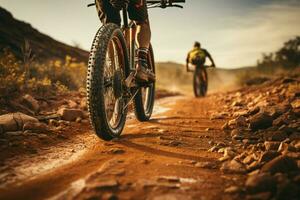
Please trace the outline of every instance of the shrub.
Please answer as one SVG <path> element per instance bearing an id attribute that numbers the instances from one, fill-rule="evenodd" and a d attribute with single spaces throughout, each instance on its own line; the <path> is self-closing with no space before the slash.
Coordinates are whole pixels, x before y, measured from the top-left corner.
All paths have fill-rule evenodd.
<path id="1" fill-rule="evenodd" d="M 0 97 L 7 97 L 17 95 L 24 92 L 31 93 L 43 96 L 56 94 L 65 93 L 71 90 L 78 90 L 84 87 L 85 83 L 86 73 L 86 64 L 82 62 L 78 62 L 74 59 L 67 55 L 64 61 L 58 60 L 51 60 L 45 63 L 41 63 L 33 62 L 27 65 L 22 62 L 17 60 L 15 56 L 10 52 L 8 50 L 4 50 L 4 52 L 0 58 Z M 25 68 L 25 64 L 26 66 L 26 71 Z"/>

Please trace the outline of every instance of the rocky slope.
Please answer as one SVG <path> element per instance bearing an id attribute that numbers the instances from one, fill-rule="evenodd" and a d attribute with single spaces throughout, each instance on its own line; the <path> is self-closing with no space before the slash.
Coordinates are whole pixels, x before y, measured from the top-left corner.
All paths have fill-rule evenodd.
<path id="1" fill-rule="evenodd" d="M 218 97 L 218 101 L 225 102 L 224 112 L 212 116 L 212 119 L 218 119 L 225 118 L 230 119 L 223 126 L 224 133 L 227 133 L 231 140 L 214 145 L 209 151 L 224 154 L 219 160 L 223 163 L 220 169 L 225 173 L 248 174 L 245 183 L 228 187 L 225 192 L 238 195 L 247 194 L 247 198 L 252 199 L 298 199 L 300 195 L 299 191 L 300 177 L 299 169 L 300 163 L 300 123 L 299 119 L 300 115 L 300 83 L 299 74 L 291 78 L 287 78 L 281 77 L 274 80 L 270 80 L 259 86 L 244 88 L 236 92 L 232 92 L 222 97 Z"/>
<path id="2" fill-rule="evenodd" d="M 8 48 L 18 57 L 16 58 L 22 59 L 23 56 L 21 48 L 24 46 L 24 41 L 28 40 L 35 56 L 35 60 L 41 61 L 45 61 L 49 59 L 54 59 L 56 58 L 61 59 L 65 59 L 66 55 L 70 56 L 77 59 L 79 61 L 87 62 L 88 52 L 65 44 L 55 40 L 52 38 L 40 32 L 27 23 L 14 18 L 11 13 L 0 7 L 0 53 L 4 48 Z"/>

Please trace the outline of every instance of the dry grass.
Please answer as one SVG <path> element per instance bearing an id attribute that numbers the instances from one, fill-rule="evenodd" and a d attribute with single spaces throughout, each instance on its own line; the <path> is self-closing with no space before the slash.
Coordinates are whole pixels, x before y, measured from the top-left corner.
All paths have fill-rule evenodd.
<path id="1" fill-rule="evenodd" d="M 19 95 L 25 92 L 43 96 L 51 95 L 68 92 L 70 90 L 79 90 L 84 87 L 86 75 L 86 64 L 82 62 L 78 62 L 74 59 L 67 55 L 64 61 L 58 60 L 52 60 L 47 62 L 43 64 L 33 62 L 27 63 L 17 60 L 15 56 L 9 51 L 5 50 L 3 54 L 0 58 L 0 97 L 12 97 L 16 95 Z"/>

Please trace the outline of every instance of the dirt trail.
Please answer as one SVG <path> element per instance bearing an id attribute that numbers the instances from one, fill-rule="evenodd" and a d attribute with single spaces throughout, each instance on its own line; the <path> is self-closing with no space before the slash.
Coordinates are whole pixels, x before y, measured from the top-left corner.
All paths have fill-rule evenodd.
<path id="1" fill-rule="evenodd" d="M 229 139 L 221 128 L 225 120 L 210 120 L 211 113 L 217 113 L 222 111 L 222 106 L 215 103 L 216 94 L 202 99 L 197 99 L 190 97 L 173 97 L 162 99 L 157 108 L 162 108 L 153 117 L 151 121 L 142 124 L 130 118 L 120 139 L 109 142 L 100 141 L 90 130 L 79 137 L 90 139 L 78 157 L 59 166 L 60 164 L 49 169 L 13 183 L 1 188 L 0 199 L 88 199 L 94 197 L 98 199 L 113 199 L 117 197 L 121 199 L 229 199 L 233 197 L 224 195 L 223 191 L 226 187 L 234 182 L 238 182 L 242 177 L 238 175 L 225 175 L 220 172 L 218 159 L 220 155 L 216 153 L 208 152 L 212 142 L 223 141 Z M 56 157 L 59 161 L 60 154 Z"/>

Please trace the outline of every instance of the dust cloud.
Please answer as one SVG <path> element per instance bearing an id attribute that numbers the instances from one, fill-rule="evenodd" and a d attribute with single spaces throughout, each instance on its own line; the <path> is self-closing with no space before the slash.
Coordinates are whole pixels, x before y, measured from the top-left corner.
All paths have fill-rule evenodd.
<path id="1" fill-rule="evenodd" d="M 185 95 L 193 95 L 193 73 L 187 73 L 184 65 L 176 63 L 168 62 L 163 63 L 156 63 L 157 83 L 157 87 L 163 89 L 170 90 L 168 91 L 178 92 Z M 242 74 L 247 74 L 251 75 L 251 71 L 255 70 L 251 68 L 235 69 L 224 69 L 213 68 L 206 70 L 208 71 L 209 89 L 209 93 L 212 93 L 222 91 L 226 91 L 234 89 L 241 87 L 240 80 Z"/>

